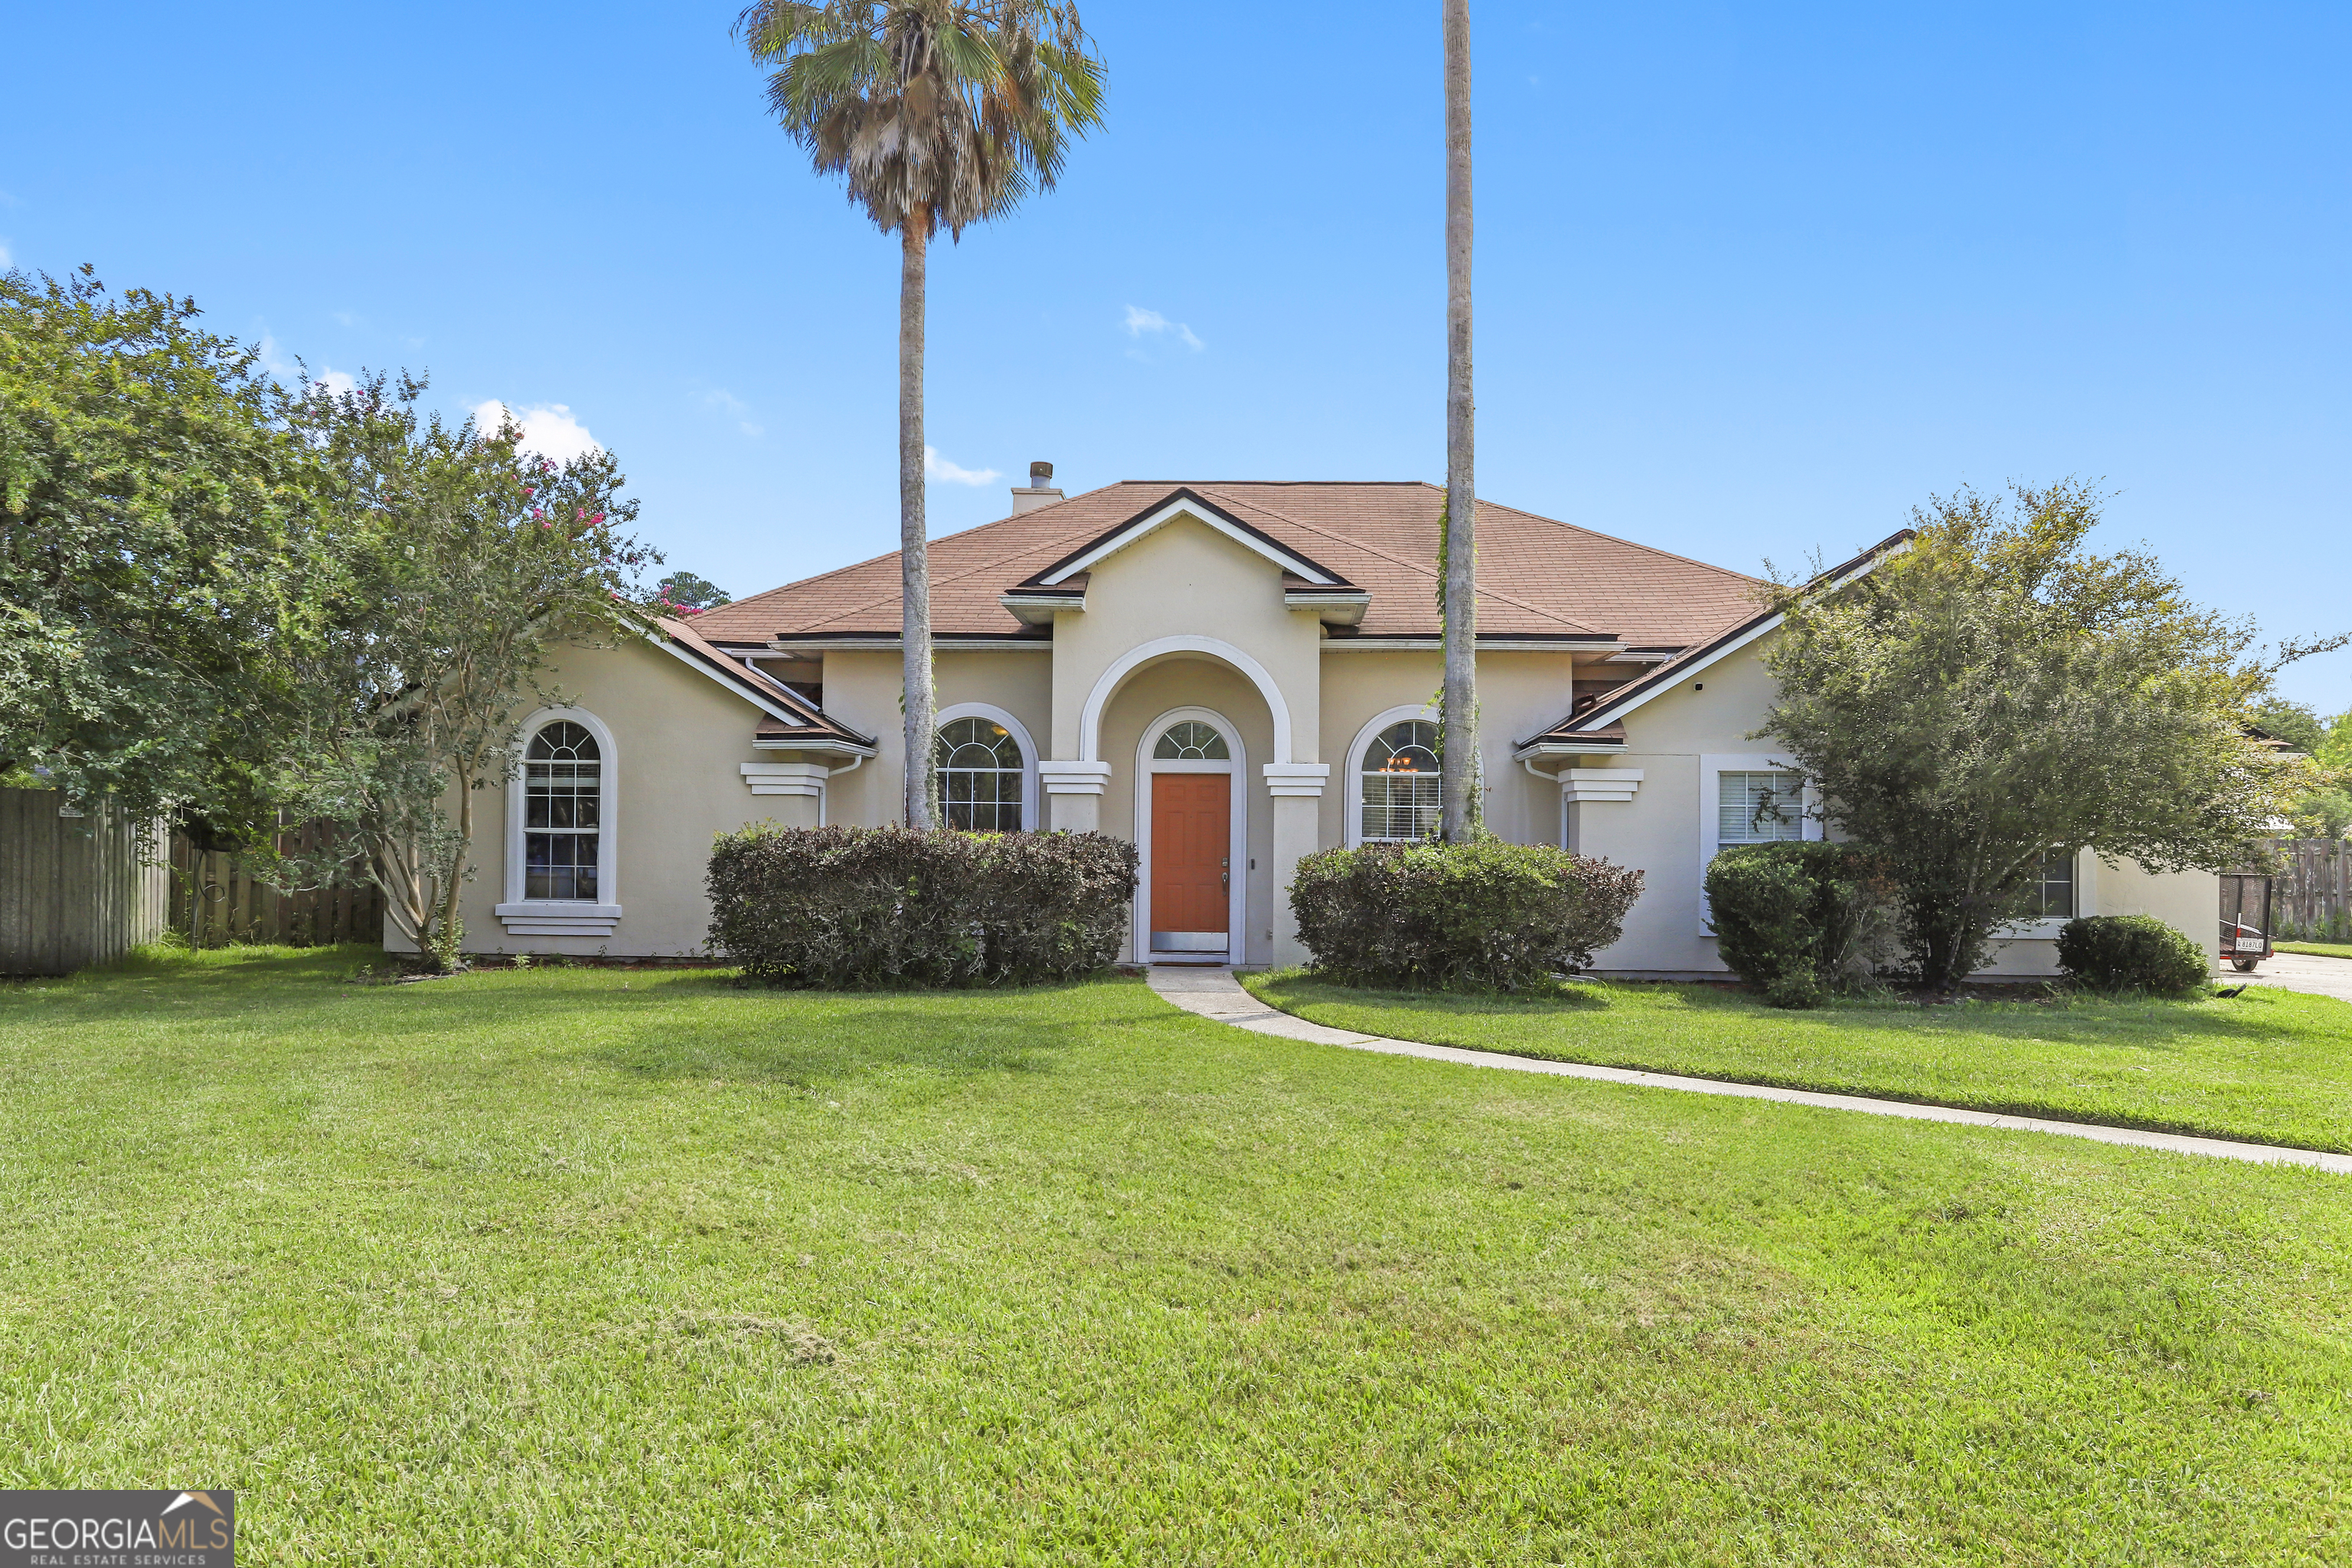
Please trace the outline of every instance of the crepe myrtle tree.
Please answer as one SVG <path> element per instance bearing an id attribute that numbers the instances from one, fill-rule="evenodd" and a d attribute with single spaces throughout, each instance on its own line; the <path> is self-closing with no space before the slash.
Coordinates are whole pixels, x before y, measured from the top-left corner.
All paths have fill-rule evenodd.
<path id="1" fill-rule="evenodd" d="M 341 827 L 322 847 L 274 868 L 281 886 L 359 875 L 383 888 L 391 922 L 439 968 L 456 964 L 463 937 L 458 899 L 471 875 L 477 793 L 519 773 L 516 726 L 525 709 L 562 700 L 550 681 L 551 651 L 561 642 L 627 637 L 646 623 L 635 600 L 636 574 L 661 557 L 621 531 L 637 513 L 612 454 L 599 448 L 561 463 L 523 448 L 511 421 L 491 433 L 419 411 L 422 381 L 375 375 L 340 394 L 311 384 L 293 399 L 289 418 L 313 451 L 341 539 L 331 615 L 300 674 L 310 703 L 297 801 L 304 816 Z"/>
<path id="2" fill-rule="evenodd" d="M 2019 914 L 2044 861 L 2087 847 L 2163 871 L 2240 864 L 2299 783 L 2304 763 L 2279 756 L 2248 732 L 2247 713 L 2281 664 L 2343 639 L 2252 657 L 2252 627 L 2191 605 L 2153 556 L 2138 550 L 2097 556 L 2086 548 L 2104 496 L 2074 480 L 1989 498 L 1966 489 L 1915 510 L 1916 536 L 1843 588 L 1781 587 L 1782 631 L 1762 656 L 1780 688 L 1763 727 L 1820 790 L 1828 817 L 1880 855 L 1895 886 L 1900 938 L 1919 983 L 1947 992 L 1981 964 L 1999 926 Z"/>

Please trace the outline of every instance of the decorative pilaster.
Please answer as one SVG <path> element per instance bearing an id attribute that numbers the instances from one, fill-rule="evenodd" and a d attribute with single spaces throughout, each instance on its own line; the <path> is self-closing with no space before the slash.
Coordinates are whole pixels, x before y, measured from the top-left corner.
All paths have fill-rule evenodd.
<path id="1" fill-rule="evenodd" d="M 1273 932 L 1272 961 L 1278 965 L 1304 963 L 1307 955 L 1298 938 L 1287 895 L 1298 860 L 1318 847 L 1321 795 L 1330 772 L 1329 764 L 1316 763 L 1266 763 L 1261 770 L 1272 799 L 1272 909 L 1268 911 Z"/>
<path id="2" fill-rule="evenodd" d="M 1100 801 L 1112 769 L 1109 763 L 1100 762 L 1042 760 L 1038 763 L 1039 778 L 1047 799 L 1049 826 L 1053 830 L 1077 832 L 1097 831 L 1099 826 Z"/>
<path id="3" fill-rule="evenodd" d="M 1562 768 L 1558 775 L 1565 802 L 1572 805 L 1593 803 L 1627 803 L 1633 799 L 1644 776 L 1643 769 Z"/>
<path id="4" fill-rule="evenodd" d="M 794 804 L 774 808 L 787 826 L 804 827 L 822 826 L 824 819 L 826 782 L 831 770 L 825 765 L 808 763 L 749 763 L 739 764 L 743 780 L 754 796 L 785 797 Z"/>

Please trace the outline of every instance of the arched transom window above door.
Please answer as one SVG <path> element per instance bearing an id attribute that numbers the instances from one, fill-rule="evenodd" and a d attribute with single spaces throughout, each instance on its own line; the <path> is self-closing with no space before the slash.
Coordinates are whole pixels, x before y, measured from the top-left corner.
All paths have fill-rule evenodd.
<path id="1" fill-rule="evenodd" d="M 533 735 L 526 752 L 524 773 L 524 898 L 530 900 L 598 901 L 603 816 L 602 753 L 594 736 L 580 723 L 559 720 L 544 725 Z"/>
<path id="2" fill-rule="evenodd" d="M 986 718 L 964 716 L 940 725 L 937 737 L 937 765 L 942 822 L 950 828 L 980 832 L 1017 832 L 1024 829 L 1024 811 L 1025 763 L 1018 741 L 1004 726 Z"/>
<path id="3" fill-rule="evenodd" d="M 1437 724 L 1427 720 L 1407 720 L 1387 726 L 1366 747 L 1360 783 L 1362 816 L 1361 836 L 1365 840 L 1415 840 L 1435 837 L 1441 819 Z"/>
<path id="4" fill-rule="evenodd" d="M 1230 752 L 1225 738 L 1214 726 L 1200 721 L 1183 720 L 1169 726 L 1160 736 L 1153 752 L 1154 761 L 1229 761 Z"/>

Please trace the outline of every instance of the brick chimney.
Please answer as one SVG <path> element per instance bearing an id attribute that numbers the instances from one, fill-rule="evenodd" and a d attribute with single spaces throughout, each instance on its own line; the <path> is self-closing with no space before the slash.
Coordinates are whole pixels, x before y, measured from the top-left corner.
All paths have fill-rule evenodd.
<path id="1" fill-rule="evenodd" d="M 1011 488 L 1013 515 L 1062 500 L 1065 493 L 1052 485 L 1054 468 L 1049 461 L 1034 461 L 1030 465 L 1029 486 Z"/>

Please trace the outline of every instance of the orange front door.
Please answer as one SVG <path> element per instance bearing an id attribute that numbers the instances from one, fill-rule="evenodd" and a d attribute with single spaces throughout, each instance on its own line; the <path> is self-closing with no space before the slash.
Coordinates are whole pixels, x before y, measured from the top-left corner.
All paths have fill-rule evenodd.
<path id="1" fill-rule="evenodd" d="M 1150 905 L 1151 947 L 1160 951 L 1220 951 L 1227 947 L 1231 780 L 1225 773 L 1156 773 L 1151 775 Z"/>

